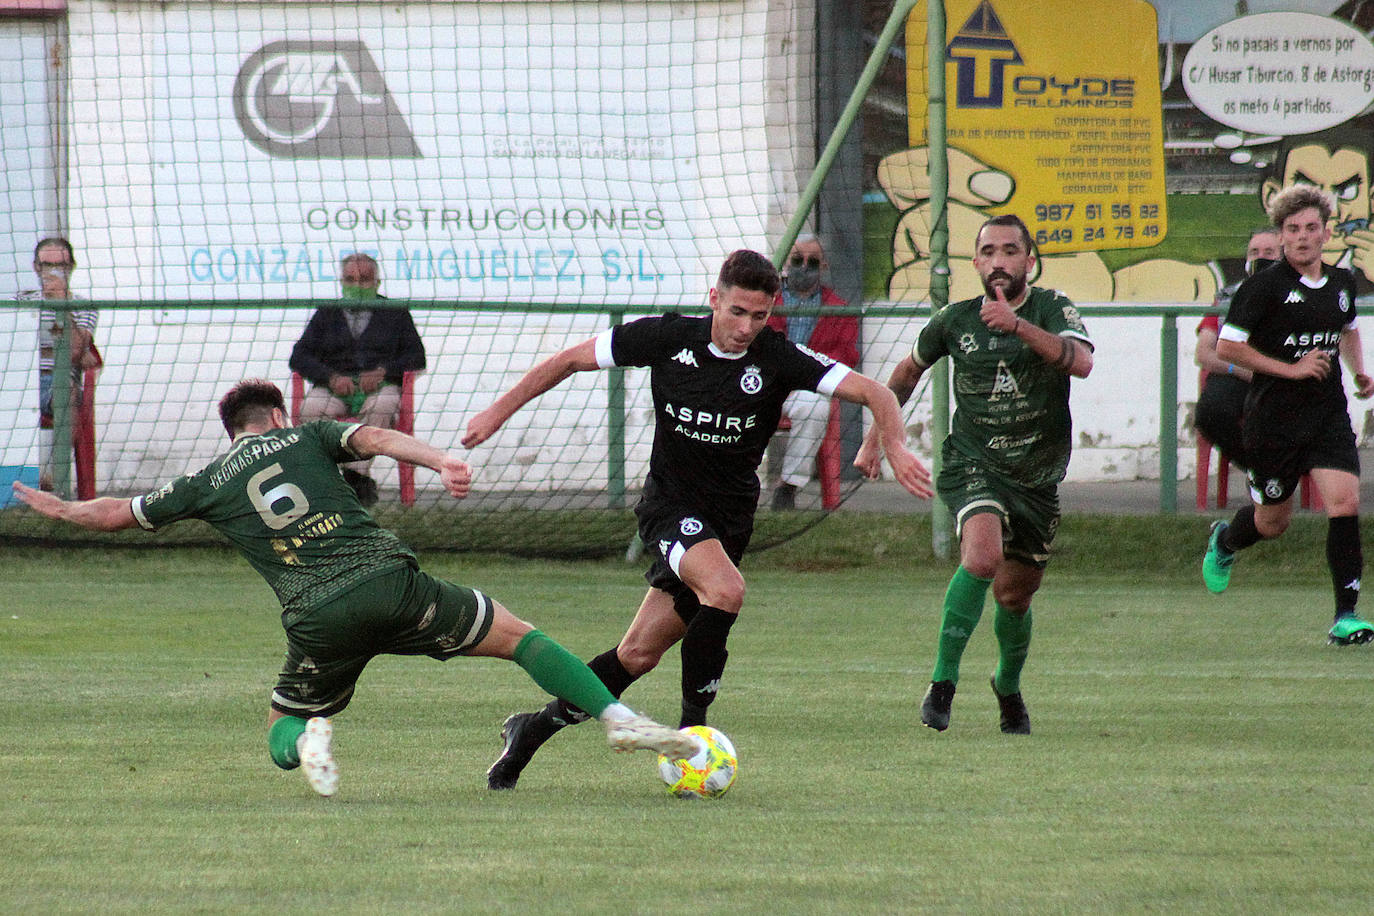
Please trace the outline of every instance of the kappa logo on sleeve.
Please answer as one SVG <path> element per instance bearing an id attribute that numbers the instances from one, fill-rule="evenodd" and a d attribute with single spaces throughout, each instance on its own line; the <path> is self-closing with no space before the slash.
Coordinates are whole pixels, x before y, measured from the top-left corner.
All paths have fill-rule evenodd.
<path id="1" fill-rule="evenodd" d="M 310 159 L 359 158 L 421 158 L 411 130 L 396 105 L 370 52 L 360 41 L 281 41 L 267 44 L 247 58 L 238 74 L 233 93 L 234 112 L 247 140 L 273 157 Z"/>

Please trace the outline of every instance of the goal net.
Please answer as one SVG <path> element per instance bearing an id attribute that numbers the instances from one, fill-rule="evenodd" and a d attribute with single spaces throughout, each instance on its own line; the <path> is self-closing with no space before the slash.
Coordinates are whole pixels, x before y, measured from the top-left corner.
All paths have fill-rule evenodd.
<path id="1" fill-rule="evenodd" d="M 623 319 L 670 310 L 700 310 L 724 255 L 743 246 L 771 254 L 814 166 L 816 145 L 816 4 L 807 0 L 435 2 L 112 2 L 68 4 L 65 16 L 0 19 L 0 202 L 0 291 L 36 289 L 32 247 L 40 237 L 69 237 L 78 263 L 69 288 L 99 312 L 94 339 L 105 360 L 94 391 L 94 489 L 102 495 L 135 495 L 202 466 L 226 447 L 213 405 L 241 377 L 272 378 L 289 394 L 289 357 L 316 305 L 339 302 L 341 258 L 362 251 L 379 262 L 382 294 L 408 305 L 426 350 L 426 368 L 413 382 L 415 435 L 459 452 L 465 425 L 536 362 Z M 624 549 L 635 529 L 630 509 L 646 470 L 654 420 L 645 374 L 581 373 L 531 404 L 468 459 L 477 467 L 474 496 L 461 505 L 443 497 L 436 475 L 421 468 L 408 506 L 395 463 L 376 460 L 380 516 L 417 546 L 580 556 Z M 39 312 L 33 302 L 0 302 L 1 465 L 8 476 L 34 474 L 44 446 L 37 408 Z M 72 536 L 13 507 L 0 513 L 0 538 Z M 804 513 L 767 522 L 780 537 L 806 523 Z M 799 505 L 820 509 L 820 495 L 807 490 Z"/>

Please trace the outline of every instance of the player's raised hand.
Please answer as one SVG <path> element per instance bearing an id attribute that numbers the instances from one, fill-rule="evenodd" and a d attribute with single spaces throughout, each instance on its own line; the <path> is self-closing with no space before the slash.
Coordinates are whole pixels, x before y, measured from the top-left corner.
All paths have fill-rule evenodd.
<path id="1" fill-rule="evenodd" d="M 440 470 L 441 481 L 450 495 L 458 499 L 464 498 L 469 494 L 472 480 L 472 468 L 465 461 L 446 455 L 442 462 Z"/>
<path id="2" fill-rule="evenodd" d="M 1010 334 L 1015 328 L 1018 317 L 1007 301 L 1003 285 L 993 285 L 995 298 L 991 299 L 985 298 L 980 310 L 980 319 L 992 330 Z M 995 270 L 988 277 L 989 284 L 996 284 L 1000 277 L 1010 283 L 1010 276 Z"/>

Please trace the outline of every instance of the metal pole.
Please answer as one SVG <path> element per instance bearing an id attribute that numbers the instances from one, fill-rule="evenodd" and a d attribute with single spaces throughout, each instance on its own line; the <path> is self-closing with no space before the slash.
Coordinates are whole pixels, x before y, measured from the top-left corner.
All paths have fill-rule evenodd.
<path id="1" fill-rule="evenodd" d="M 931 224 L 931 250 L 930 297 L 932 313 L 948 305 L 949 286 L 947 202 L 948 170 L 946 139 L 945 50 L 946 27 L 945 10 L 943 0 L 929 0 L 927 11 L 927 96 Z M 941 447 L 950 429 L 950 367 L 948 359 L 942 359 L 932 369 L 932 439 L 934 446 L 932 469 L 937 477 L 942 467 Z M 935 556 L 947 560 L 953 552 L 953 523 L 948 509 L 937 494 L 932 501 L 932 549 Z"/>
<path id="2" fill-rule="evenodd" d="M 1175 514 L 1177 510 L 1177 476 L 1178 344 L 1176 316 L 1169 312 L 1162 319 L 1160 350 L 1161 356 L 1160 389 L 1160 424 L 1159 431 L 1160 453 L 1160 507 L 1163 514 Z"/>
<path id="3" fill-rule="evenodd" d="M 909 14 L 920 0 L 898 0 L 884 27 L 845 107 L 839 116 L 837 124 L 820 155 L 815 169 L 799 198 L 798 204 L 774 252 L 773 262 L 776 267 L 781 268 L 818 196 L 821 186 L 840 151 L 847 134 L 859 116 L 863 100 L 879 74 L 890 48 Z"/>
<path id="4" fill-rule="evenodd" d="M 68 332 L 73 325 L 72 317 L 66 305 L 56 302 L 46 303 L 55 310 L 57 332 L 53 350 L 52 405 L 53 421 L 52 470 L 54 491 L 65 499 L 72 496 L 72 424 L 71 397 L 72 393 L 70 340 Z"/>
<path id="5" fill-rule="evenodd" d="M 627 486 L 625 465 L 626 461 L 626 449 L 625 445 L 626 427 L 625 408 L 626 398 L 624 369 L 616 368 L 608 371 L 607 410 L 608 450 L 607 456 L 608 508 L 619 509 L 625 505 Z M 624 313 L 612 311 L 609 316 L 611 326 L 623 323 Z"/>

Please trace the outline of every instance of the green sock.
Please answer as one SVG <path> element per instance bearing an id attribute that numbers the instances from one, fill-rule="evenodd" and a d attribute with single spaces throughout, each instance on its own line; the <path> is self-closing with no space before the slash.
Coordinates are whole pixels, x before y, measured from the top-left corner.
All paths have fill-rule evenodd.
<path id="1" fill-rule="evenodd" d="M 285 716 L 274 721 L 270 727 L 268 738 L 270 755 L 273 763 L 282 769 L 289 770 L 298 767 L 300 762 L 297 741 L 306 728 L 308 720 L 299 717 Z"/>
<path id="2" fill-rule="evenodd" d="M 949 680 L 957 683 L 961 656 L 980 619 L 985 599 L 991 580 L 976 577 L 960 566 L 951 579 L 945 596 L 933 681 Z"/>
<path id="3" fill-rule="evenodd" d="M 609 706 L 617 701 L 604 684 L 590 668 L 558 643 L 536 629 L 527 634 L 518 645 L 513 655 L 514 661 L 527 672 L 537 685 L 547 692 L 573 704 L 593 717 L 597 717 Z"/>
<path id="4" fill-rule="evenodd" d="M 994 630 L 999 644 L 999 661 L 994 675 L 997 692 L 1004 695 L 1020 692 L 1020 675 L 1026 660 L 1031 639 L 1032 615 L 1029 608 L 1023 613 L 1015 613 L 995 602 Z"/>

